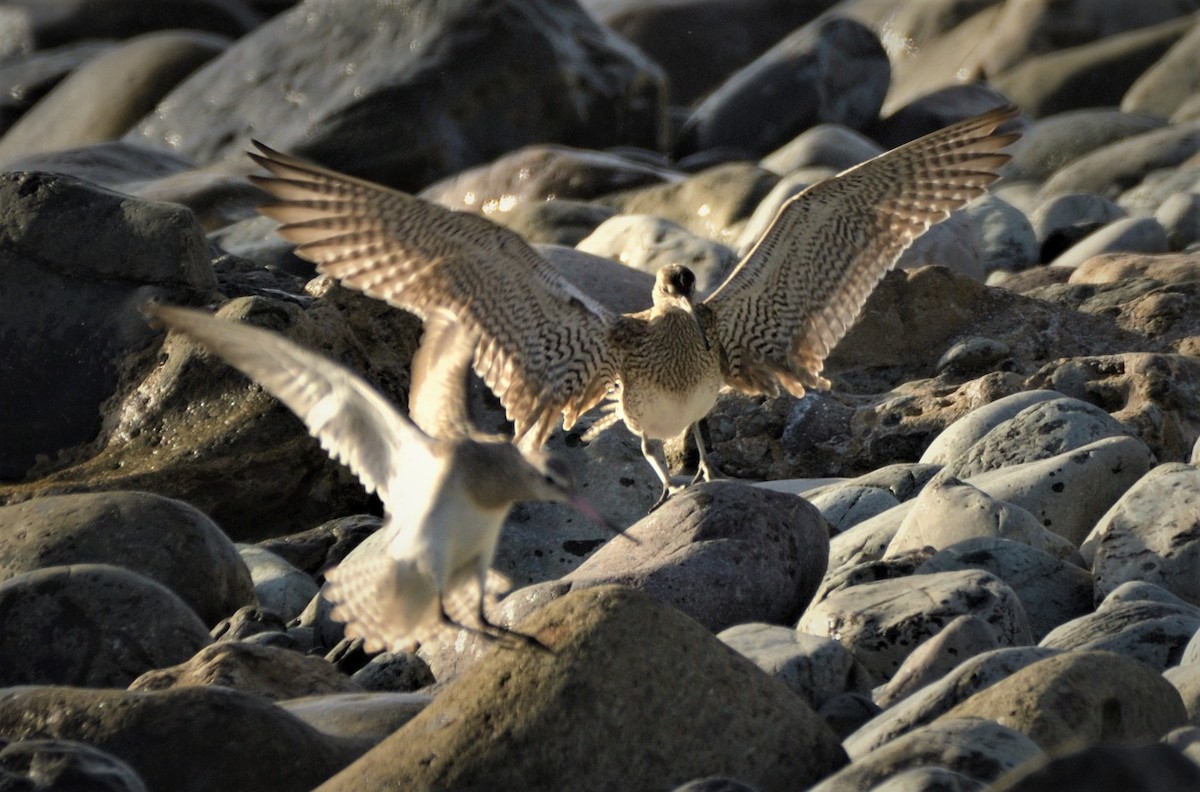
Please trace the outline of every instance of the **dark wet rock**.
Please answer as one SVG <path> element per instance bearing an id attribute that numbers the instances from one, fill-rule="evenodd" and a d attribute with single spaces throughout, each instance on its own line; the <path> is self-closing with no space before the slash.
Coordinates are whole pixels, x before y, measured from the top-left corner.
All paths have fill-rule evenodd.
<path id="1" fill-rule="evenodd" d="M 0 385 L 0 413 L 6 439 L 0 457 L 0 478 L 19 479 L 41 455 L 53 455 L 63 448 L 94 439 L 101 429 L 99 405 L 114 393 L 125 355 L 145 349 L 153 336 L 136 307 L 153 296 L 207 291 L 215 285 L 202 232 L 191 213 L 181 207 L 135 200 L 67 177 L 34 173 L 0 174 L 0 242 L 8 262 L 0 286 L 0 345 L 7 350 L 6 367 L 9 374 Z"/>
<path id="2" fill-rule="evenodd" d="M 282 633 L 286 631 L 286 623 L 278 613 L 255 606 L 244 606 L 213 627 L 210 634 L 216 641 L 234 641 L 248 639 L 255 635 L 266 633 Z"/>
<path id="3" fill-rule="evenodd" d="M 829 167 L 842 171 L 883 153 L 884 149 L 872 139 L 853 129 L 837 123 L 825 123 L 811 127 L 761 159 L 760 165 L 782 176 L 802 168 Z"/>
<path id="4" fill-rule="evenodd" d="M 1090 792 L 1189 792 L 1200 787 L 1200 768 L 1179 749 L 1169 745 L 1155 743 L 1138 745 L 1122 744 L 1106 740 L 1102 743 L 1081 747 L 1064 754 L 1031 762 L 1012 771 L 993 786 L 994 792 L 1039 792 L 1056 789 L 1086 789 Z"/>
<path id="5" fill-rule="evenodd" d="M 1167 252 L 1168 246 L 1166 231 L 1154 217 L 1125 217 L 1113 221 L 1089 234 L 1052 259 L 1051 263 L 1056 266 L 1071 268 L 1076 267 L 1097 255 L 1132 252 L 1150 254 Z"/>
<path id="6" fill-rule="evenodd" d="M 931 765 L 945 768 L 984 783 L 992 781 L 1025 762 L 1040 756 L 1042 752 L 1035 743 L 1018 731 L 994 721 L 966 716 L 952 720 L 945 718 L 904 735 L 866 755 L 811 788 L 809 792 L 850 792 L 854 790 L 875 789 L 876 785 L 906 769 Z"/>
<path id="7" fill-rule="evenodd" d="M 1195 20 L 1185 17 L 1164 22 L 1158 25 L 1107 37 L 1088 44 L 1060 49 L 1025 60 L 990 79 L 993 85 L 1031 115 L 1037 117 L 1078 109 L 1118 105 L 1139 74 L 1151 66 L 1191 29 Z"/>
<path id="8" fill-rule="evenodd" d="M 735 779 L 724 777 L 709 777 L 701 779 L 697 779 L 674 788 L 671 792 L 758 792 L 755 788 Z"/>
<path id="9" fill-rule="evenodd" d="M 259 546 L 268 551 L 283 558 L 297 568 L 314 576 L 343 560 L 348 553 L 368 536 L 376 532 L 382 526 L 382 517 L 364 514 L 336 518 L 305 531 L 262 541 Z"/>
<path id="10" fill-rule="evenodd" d="M 0 780 L 0 787 L 7 792 L 22 792 L 26 790 L 86 790 L 90 792 L 146 792 L 147 788 L 140 776 L 126 763 L 112 755 L 81 742 L 71 740 L 33 739 L 4 745 L 0 752 L 0 770 L 27 778 L 30 786 L 10 786 Z"/>
<path id="11" fill-rule="evenodd" d="M 206 647 L 185 662 L 174 666 L 146 672 L 132 682 L 128 689 L 135 691 L 151 691 L 175 688 L 218 685 L 271 700 L 276 700 L 333 693 L 356 692 L 362 689 L 322 658 L 282 649 L 233 641 L 223 641 Z"/>
<path id="12" fill-rule="evenodd" d="M 0 584 L 0 610 L 5 628 L 0 638 L 0 685 L 65 684 L 94 687 L 123 687 L 145 671 L 182 662 L 211 641 L 205 624 L 178 596 L 164 586 L 138 574 L 102 563 L 51 567 L 19 575 Z"/>
<path id="13" fill-rule="evenodd" d="M 70 148 L 88 143 L 119 138 L 152 109 L 172 88 L 193 71 L 222 52 L 229 41 L 223 37 L 192 31 L 169 31 L 136 38 L 96 57 L 72 73 L 10 127 L 0 140 L 0 162 L 6 166 L 16 159 L 41 152 Z"/>
<path id="14" fill-rule="evenodd" d="M 241 157 L 250 136 L 269 131 L 267 144 L 308 157 L 336 169 L 411 190 L 529 143 L 556 142 L 590 149 L 628 143 L 655 149 L 662 133 L 664 90 L 662 73 L 639 52 L 574 5 L 546 0 L 534 3 L 460 1 L 450 4 L 411 0 L 401 9 L 364 0 L 314 0 L 286 11 L 255 30 L 171 92 L 130 137 L 181 152 L 201 162 Z"/>
<path id="15" fill-rule="evenodd" d="M 806 129 L 819 123 L 837 123 L 860 129 L 876 117 L 886 92 L 890 73 L 887 56 L 874 33 L 860 23 L 841 17 L 832 17 L 806 25 L 787 36 L 760 57 L 730 77 L 701 102 L 681 130 L 676 152 L 682 154 L 723 147 L 765 155 Z M 804 97 L 799 101 L 780 104 L 778 96 Z M 745 124 L 747 117 L 758 120 L 753 124 Z"/>
<path id="16" fill-rule="evenodd" d="M 221 687 L 193 688 L 153 692 L 137 692 L 42 686 L 0 689 L 0 732 L 13 740 L 50 739 L 83 741 L 124 761 L 140 775 L 149 789 L 183 792 L 209 792 L 216 789 L 251 789 L 266 792 L 306 792 L 355 758 L 366 747 L 363 741 L 327 737 L 270 702 Z"/>
<path id="17" fill-rule="evenodd" d="M 208 514 L 237 542 L 291 533 L 339 514 L 367 511 L 371 502 L 360 484 L 347 469 L 332 461 L 293 414 L 232 368 L 182 336 L 167 337 L 156 366 L 111 408 L 115 423 L 103 448 L 90 458 L 26 486 L 9 488 L 18 496 L 83 489 L 137 489 L 155 491 L 189 502 Z M 332 356 L 353 367 L 400 405 L 407 402 L 408 362 L 420 332 L 416 319 L 374 299 L 330 287 L 304 311 L 294 303 L 260 297 L 235 299 L 218 311 L 222 318 L 259 323 L 288 334 L 299 343 Z"/>
<path id="18" fill-rule="evenodd" d="M 251 576 L 232 543 L 214 522 L 186 503 L 144 492 L 113 492 L 50 496 L 0 508 L 0 580 L 49 566 L 89 563 L 112 564 L 139 573 L 171 589 L 210 626 L 253 600 Z"/>
<path id="19" fill-rule="evenodd" d="M 1010 646 L 1029 644 L 1030 636 L 1026 615 L 1018 597 L 1010 587 L 992 574 L 977 569 L 912 576 L 852 586 L 831 594 L 805 611 L 796 628 L 804 632 L 833 637 L 842 642 L 873 675 L 884 681 L 890 679 L 914 648 L 937 633 L 958 616 L 970 613 L 983 619 L 994 629 L 1000 644 Z"/>
<path id="20" fill-rule="evenodd" d="M 82 39 L 127 38 L 151 31 L 178 28 L 208 31 L 236 38 L 250 31 L 265 18 L 248 0 L 185 0 L 181 2 L 141 4 L 125 2 L 121 0 L 57 0 L 51 4 L 35 0 L 17 0 L 6 4 L 10 8 L 20 10 L 38 48 L 55 47 Z"/>
<path id="21" fill-rule="evenodd" d="M 36 171 L 62 174 L 131 195 L 135 185 L 182 173 L 193 167 L 189 160 L 161 150 L 123 141 L 106 141 L 63 150 L 52 151 L 23 157 L 8 164 L 5 169 L 13 171 Z"/>
<path id="22" fill-rule="evenodd" d="M 846 692 L 833 697 L 827 701 L 818 710 L 818 714 L 839 738 L 843 738 L 880 713 L 880 707 L 873 702 L 868 694 L 855 692 Z"/>
<path id="23" fill-rule="evenodd" d="M 1151 668 L 1137 661 L 1110 652 L 1090 651 L 1071 651 L 1042 660 L 1026 667 L 968 699 L 940 717 L 938 721 L 976 717 L 1002 720 L 1010 727 L 1026 735 L 1046 752 L 1056 752 L 1080 741 L 1111 740 L 1124 741 L 1155 740 L 1186 721 L 1186 712 L 1176 690 Z"/>
<path id="24" fill-rule="evenodd" d="M 1127 216 L 1127 212 L 1111 200 L 1097 195 L 1084 193 L 1069 193 L 1056 196 L 1039 204 L 1030 217 L 1040 247 L 1039 260 L 1045 263 L 1056 260 L 1061 254 L 1109 223 Z"/>
<path id="25" fill-rule="evenodd" d="M 417 655 L 405 652 L 396 653 L 384 652 L 375 656 L 351 675 L 351 682 L 368 691 L 405 692 L 415 691 L 433 684 L 435 680 L 427 663 Z"/>
<path id="26" fill-rule="evenodd" d="M 632 42 L 663 68 L 668 77 L 670 98 L 673 104 L 687 105 L 702 97 L 737 70 L 748 64 L 791 31 L 811 21 L 818 13 L 835 4 L 834 0 L 810 0 L 799 3 L 782 0 L 691 0 L 667 3 L 628 3 L 609 10 L 602 8 L 606 3 L 585 1 L 580 4 L 594 11 L 605 24 Z"/>
<path id="27" fill-rule="evenodd" d="M 321 787 L 325 791 L 373 788 L 372 778 L 385 777 L 406 789 L 523 787 L 533 778 L 553 779 L 555 785 L 581 789 L 664 787 L 711 775 L 733 776 L 764 791 L 808 785 L 840 766 L 845 757 L 833 734 L 798 696 L 720 643 L 695 622 L 649 596 L 623 588 L 606 586 L 572 593 L 541 610 L 520 626 L 550 647 L 550 653 L 526 646 L 513 651 L 495 651 L 447 686 L 420 715 Z"/>

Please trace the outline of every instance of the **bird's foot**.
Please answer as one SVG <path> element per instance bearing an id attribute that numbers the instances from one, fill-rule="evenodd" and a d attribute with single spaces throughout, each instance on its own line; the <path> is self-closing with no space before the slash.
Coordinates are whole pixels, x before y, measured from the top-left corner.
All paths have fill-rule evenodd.
<path id="1" fill-rule="evenodd" d="M 489 640 L 494 641 L 500 646 L 510 649 L 514 649 L 520 646 L 526 646 L 541 651 L 552 653 L 554 652 L 537 637 L 531 634 L 521 632 L 490 621 L 482 611 L 478 615 L 483 628 L 479 633 Z"/>
<path id="2" fill-rule="evenodd" d="M 691 482 L 693 485 L 703 481 L 707 482 L 727 478 L 713 465 L 703 460 L 698 467 L 696 473 Z"/>

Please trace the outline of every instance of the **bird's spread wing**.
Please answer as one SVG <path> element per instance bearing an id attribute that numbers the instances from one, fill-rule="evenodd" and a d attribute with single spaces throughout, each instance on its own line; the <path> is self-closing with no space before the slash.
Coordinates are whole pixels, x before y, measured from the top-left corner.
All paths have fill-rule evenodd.
<path id="1" fill-rule="evenodd" d="M 150 304 L 143 307 L 144 313 L 167 328 L 185 334 L 250 377 L 292 410 L 331 455 L 348 466 L 369 491 L 377 491 L 386 502 L 388 482 L 395 480 L 402 454 L 415 456 L 432 455 L 430 439 L 394 409 L 382 395 L 362 379 L 327 358 L 305 350 L 276 333 L 189 309 Z"/>
<path id="2" fill-rule="evenodd" d="M 259 208 L 262 213 L 280 221 L 279 234 L 297 244 L 296 252 L 345 285 L 425 317 L 438 306 L 450 310 L 467 331 L 478 336 L 473 367 L 501 400 L 520 437 L 530 432 L 539 446 L 563 413 L 568 425 L 603 397 L 616 372 L 607 330 L 618 317 L 576 289 L 517 234 L 473 214 L 453 211 L 409 195 L 312 165 L 255 143 L 261 153 L 250 155 L 273 175 L 252 180 L 277 200 Z"/>
<path id="3" fill-rule="evenodd" d="M 963 121 L 896 148 L 805 190 L 784 203 L 768 229 L 720 287 L 705 301 L 717 315 L 717 337 L 724 353 L 725 381 L 744 392 L 776 394 L 780 385 L 798 397 L 807 387 L 826 388 L 829 382 L 820 376 L 826 357 L 853 324 L 871 292 L 913 241 L 931 226 L 979 195 L 997 178 L 996 169 L 1010 158 L 999 151 L 1017 138 L 1015 134 L 995 134 L 996 128 L 1018 112 L 1009 106 Z"/>

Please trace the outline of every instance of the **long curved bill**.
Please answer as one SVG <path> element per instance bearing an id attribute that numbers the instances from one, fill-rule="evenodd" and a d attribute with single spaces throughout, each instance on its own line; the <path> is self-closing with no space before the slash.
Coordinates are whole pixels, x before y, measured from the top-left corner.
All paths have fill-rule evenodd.
<path id="1" fill-rule="evenodd" d="M 570 506 L 590 520 L 602 525 L 612 533 L 636 544 L 640 544 L 640 541 L 628 535 L 624 530 L 606 518 L 585 498 L 579 494 L 574 494 L 568 502 Z"/>

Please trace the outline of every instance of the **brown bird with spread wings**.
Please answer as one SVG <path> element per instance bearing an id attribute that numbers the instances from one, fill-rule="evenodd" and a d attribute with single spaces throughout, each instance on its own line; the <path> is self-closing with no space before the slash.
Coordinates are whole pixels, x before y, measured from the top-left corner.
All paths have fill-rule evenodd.
<path id="1" fill-rule="evenodd" d="M 995 130 L 1019 112 L 1008 106 L 956 123 L 812 185 L 785 202 L 766 231 L 713 294 L 696 303 L 694 274 L 675 263 L 658 271 L 650 310 L 624 315 L 612 312 L 582 293 L 516 233 L 477 215 L 456 211 L 278 153 L 256 142 L 260 153 L 250 155 L 272 175 L 251 178 L 276 199 L 259 210 L 280 222 L 279 234 L 298 245 L 295 252 L 347 286 L 424 317 L 437 308 L 448 309 L 477 340 L 472 364 L 515 423 L 515 439 L 540 447 L 561 418 L 566 429 L 614 389 L 620 417 L 641 439 L 642 452 L 664 483 L 660 503 L 671 493 L 660 442 L 692 428 L 701 458 L 696 480 L 714 477 L 696 423 L 712 409 L 724 384 L 747 394 L 802 396 L 807 388 L 829 388 L 821 374 L 825 359 L 856 319 L 872 290 L 919 235 L 983 192 L 1009 157 L 1000 151 L 1018 137 Z"/>

